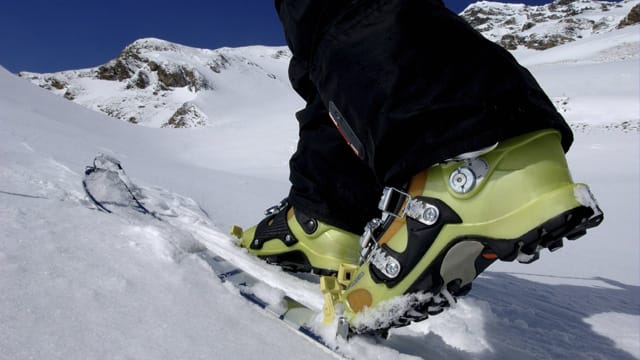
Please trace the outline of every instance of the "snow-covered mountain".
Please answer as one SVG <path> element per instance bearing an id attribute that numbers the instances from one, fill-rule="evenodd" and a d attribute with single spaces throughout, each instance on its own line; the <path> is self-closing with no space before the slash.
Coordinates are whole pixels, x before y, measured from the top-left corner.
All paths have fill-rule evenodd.
<path id="1" fill-rule="evenodd" d="M 593 0 L 557 0 L 546 5 L 538 6 L 530 6 L 522 4 L 510 4 L 486 1 L 479 1 L 467 7 L 460 15 L 487 38 L 510 50 L 521 48 L 543 50 L 580 39 L 626 27 L 640 22 L 640 0 L 624 0 L 620 2 Z"/>
<path id="2" fill-rule="evenodd" d="M 297 143 L 297 125 L 293 114 L 302 105 L 275 64 L 283 60 L 267 56 L 247 59 L 261 66 L 230 64 L 219 73 L 247 81 L 240 84 L 206 82 L 193 71 L 191 86 L 162 90 L 157 73 L 140 60 L 137 72 L 147 71 L 150 85 L 141 92 L 158 88 L 170 96 L 195 96 L 193 102 L 220 116 L 207 119 L 213 126 L 180 131 L 135 126 L 83 107 L 37 87 L 0 68 L 0 360 L 45 359 L 326 359 L 331 358 L 249 304 L 217 279 L 195 253 L 204 247 L 232 258 L 246 270 L 271 280 L 274 306 L 283 299 L 281 289 L 293 283 L 308 303 L 320 310 L 322 298 L 316 284 L 273 269 L 237 248 L 225 234 L 230 225 L 250 226 L 260 218 L 264 209 L 280 200 L 289 188 L 287 162 Z M 589 183 L 606 215 L 603 224 L 578 241 L 565 243 L 565 248 L 551 254 L 547 252 L 534 264 L 497 263 L 475 281 L 472 292 L 444 313 L 417 324 L 393 331 L 389 340 L 378 342 L 360 337 L 339 346 L 351 359 L 572 359 L 640 359 L 640 158 L 640 139 L 637 125 L 640 118 L 640 72 L 638 52 L 640 24 L 584 38 L 543 51 L 519 49 L 515 55 L 537 78 L 576 129 L 576 140 L 567 157 L 575 180 Z M 95 210 L 82 190 L 83 170 L 99 152 L 119 158 L 132 180 L 147 191 L 160 195 L 172 224 L 115 217 Z M 102 86 L 106 95 L 124 91 L 136 73 L 127 73 L 122 66 L 114 65 L 102 73 L 124 80 L 97 80 L 88 75 L 83 84 Z M 201 102 L 200 96 L 214 93 L 218 89 L 224 100 L 205 108 L 217 96 Z M 189 92 L 188 87 L 200 86 L 200 93 Z"/>
<path id="3" fill-rule="evenodd" d="M 283 98 L 290 104 L 303 105 L 290 88 L 286 69 L 291 55 L 286 47 L 263 47 L 225 48 L 214 50 L 193 48 L 157 39 L 141 39 L 126 47 L 116 58 L 101 66 L 94 68 L 43 74 L 23 72 L 18 75 L 42 87 L 88 108 L 131 123 L 154 127 L 169 127 L 178 128 L 214 126 L 238 117 L 237 111 L 244 111 L 246 115 L 259 117 L 266 113 L 279 113 Z M 640 0 L 627 0 L 617 3 L 593 0 L 559 0 L 544 6 L 530 6 L 481 1 L 468 7 L 461 15 L 487 37 L 511 50 L 534 49 L 545 49 L 580 39 L 585 40 L 631 27 L 640 20 Z M 640 51 L 638 36 L 629 35 L 624 43 L 616 43 L 620 47 L 614 60 L 621 57 L 638 58 Z M 562 112 L 567 110 L 565 95 L 561 94 L 554 100 Z M 230 108 L 236 99 L 242 99 L 243 105 L 240 109 Z M 259 94 L 271 94 L 265 98 Z M 260 112 L 251 112 L 259 107 Z"/>
<path id="4" fill-rule="evenodd" d="M 116 58 L 101 66 L 94 68 L 45 74 L 22 72 L 19 75 L 46 89 L 84 106 L 127 122 L 154 127 L 166 127 L 181 128 L 211 126 L 227 120 L 231 110 L 228 106 L 232 99 L 242 98 L 246 103 L 262 107 L 263 111 L 275 111 L 268 102 L 262 104 L 256 94 L 271 93 L 274 99 L 290 95 L 287 67 L 291 56 L 287 47 L 270 47 L 256 46 L 240 48 L 224 48 L 213 50 L 193 48 L 153 38 L 144 38 L 136 41 L 124 49 Z"/>

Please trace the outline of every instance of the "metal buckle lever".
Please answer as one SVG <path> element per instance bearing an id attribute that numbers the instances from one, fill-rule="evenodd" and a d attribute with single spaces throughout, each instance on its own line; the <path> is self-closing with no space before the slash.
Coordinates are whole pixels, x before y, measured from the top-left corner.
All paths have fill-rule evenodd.
<path id="1" fill-rule="evenodd" d="M 407 203 L 412 199 L 409 194 L 395 188 L 391 187 L 384 187 L 383 194 L 378 205 L 379 210 L 380 210 L 385 214 L 397 218 L 401 218 L 405 216 L 405 212 L 404 211 Z"/>
<path id="2" fill-rule="evenodd" d="M 397 218 L 402 218 L 406 216 L 416 220 L 426 225 L 430 226 L 436 223 L 440 215 L 437 207 L 418 199 L 414 198 L 409 194 L 394 188 L 386 187 L 383 191 L 383 195 L 379 203 L 379 208 L 383 213 L 385 215 Z"/>
<path id="3" fill-rule="evenodd" d="M 367 258 L 371 252 L 373 248 L 377 247 L 377 240 L 374 234 L 375 230 L 379 228 L 383 222 L 380 218 L 374 218 L 366 224 L 364 231 L 360 239 L 361 250 L 360 257 L 360 263 L 363 263 Z"/>
<path id="4" fill-rule="evenodd" d="M 265 216 L 268 216 L 276 214 L 284 210 L 285 210 L 288 205 L 288 200 L 289 199 L 285 198 L 278 204 L 270 207 L 266 210 L 265 211 Z"/>

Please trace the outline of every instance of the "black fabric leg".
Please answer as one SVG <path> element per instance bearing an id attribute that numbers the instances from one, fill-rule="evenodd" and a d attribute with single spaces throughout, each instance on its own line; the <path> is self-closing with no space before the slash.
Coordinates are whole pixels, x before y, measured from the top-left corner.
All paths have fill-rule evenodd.
<path id="1" fill-rule="evenodd" d="M 336 129 L 320 100 L 312 100 L 305 109 L 296 114 L 300 124 L 300 134 L 297 150 L 290 160 L 290 180 L 292 185 L 288 200 L 293 206 L 309 215 L 329 224 L 357 234 L 362 232 L 367 221 L 378 215 L 377 206 L 382 190 L 371 169 L 352 152 Z"/>

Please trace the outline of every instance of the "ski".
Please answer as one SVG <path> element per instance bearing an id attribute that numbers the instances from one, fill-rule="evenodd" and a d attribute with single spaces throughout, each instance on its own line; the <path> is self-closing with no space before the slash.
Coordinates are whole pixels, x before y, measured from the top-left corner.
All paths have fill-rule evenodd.
<path id="1" fill-rule="evenodd" d="M 329 350 L 333 352 L 333 348 L 325 342 L 321 336 L 315 332 L 311 326 L 312 320 L 318 315 L 315 311 L 288 296 L 284 297 L 285 307 L 274 307 L 267 301 L 250 289 L 259 284 L 263 284 L 262 281 L 244 271 L 222 257 L 218 256 L 207 250 L 198 254 L 209 266 L 220 280 L 231 284 L 238 290 L 240 295 L 269 314 L 285 323 L 289 327 Z"/>
<path id="2" fill-rule="evenodd" d="M 336 358 L 341 359 L 346 358 L 329 344 L 314 329 L 313 324 L 318 315 L 317 311 L 285 294 L 282 300 L 276 306 L 262 296 L 263 292 L 254 290 L 264 288 L 272 289 L 272 286 L 240 268 L 227 259 L 202 246 L 194 254 L 204 261 L 219 280 L 223 283 L 230 284 L 241 297 L 257 307 L 264 313 L 283 322 L 287 327 L 310 341 Z M 169 220 L 172 215 L 157 211 L 145 203 L 154 201 L 131 181 L 118 160 L 108 155 L 100 154 L 94 160 L 92 165 L 86 167 L 85 174 L 82 184 L 88 198 L 97 210 L 110 215 L 123 216 L 130 220 L 137 217 L 147 218 L 152 221 L 158 221 L 169 226 L 173 226 Z"/>

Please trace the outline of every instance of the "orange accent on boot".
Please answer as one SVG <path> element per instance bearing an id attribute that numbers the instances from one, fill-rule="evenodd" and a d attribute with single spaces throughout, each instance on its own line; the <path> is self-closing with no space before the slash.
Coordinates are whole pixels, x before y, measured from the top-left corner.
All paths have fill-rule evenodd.
<path id="1" fill-rule="evenodd" d="M 423 170 L 417 174 L 411 179 L 408 190 L 408 193 L 413 197 L 419 196 L 423 194 L 425 186 L 426 186 L 428 170 Z"/>
<path id="2" fill-rule="evenodd" d="M 291 220 L 294 216 L 294 210 L 292 206 L 287 213 L 287 220 Z"/>
<path id="3" fill-rule="evenodd" d="M 372 303 L 372 296 L 370 292 L 364 289 L 357 289 L 347 295 L 347 300 L 351 309 L 355 312 L 360 312 L 366 307 L 370 307 Z"/>
<path id="4" fill-rule="evenodd" d="M 498 255 L 495 253 L 493 253 L 487 252 L 489 253 L 484 253 L 483 252 L 482 257 L 488 260 L 498 259 Z"/>
<path id="5" fill-rule="evenodd" d="M 409 186 L 408 193 L 413 197 L 422 195 L 427 179 L 427 175 L 428 171 L 424 170 L 415 175 L 411 180 Z M 391 239 L 400 229 L 406 222 L 404 218 L 402 219 L 395 219 L 381 238 L 378 242 L 379 246 L 388 243 Z"/>
<path id="6" fill-rule="evenodd" d="M 388 243 L 391 239 L 401 228 L 406 222 L 404 218 L 398 218 L 393 220 L 393 221 L 389 227 L 384 233 L 380 240 L 378 241 L 378 245 L 382 245 Z"/>
<path id="7" fill-rule="evenodd" d="M 412 197 L 421 195 L 427 182 L 427 171 L 425 170 L 418 173 L 413 177 L 409 183 L 409 188 L 408 192 Z M 395 219 L 384 233 L 378 242 L 378 245 L 382 245 L 388 243 L 391 239 L 400 229 L 407 221 L 403 218 L 401 219 Z"/>

